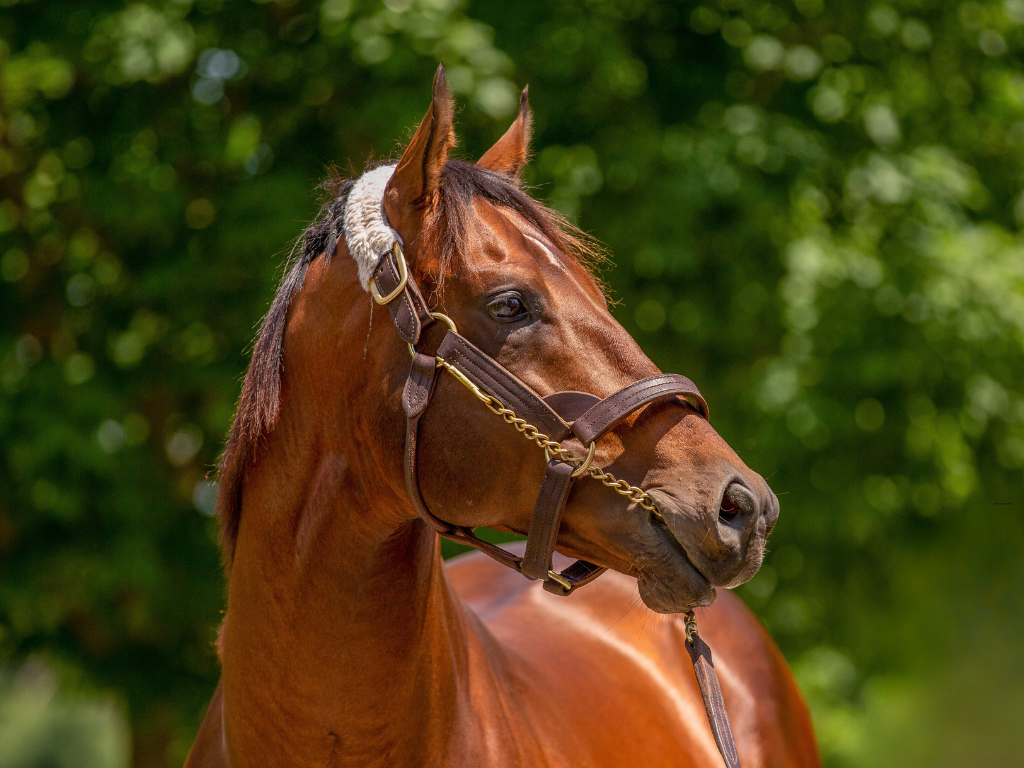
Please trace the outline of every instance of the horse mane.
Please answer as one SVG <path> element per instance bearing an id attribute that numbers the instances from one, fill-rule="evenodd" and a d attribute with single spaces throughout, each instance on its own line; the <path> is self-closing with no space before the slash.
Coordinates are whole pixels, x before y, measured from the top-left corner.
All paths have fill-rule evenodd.
<path id="1" fill-rule="evenodd" d="M 220 485 L 217 504 L 225 568 L 231 568 L 241 513 L 243 485 L 247 469 L 257 460 L 260 448 L 276 422 L 279 413 L 284 332 L 291 298 L 302 286 L 309 264 L 322 253 L 326 263 L 336 252 L 338 238 L 343 234 L 345 207 L 354 179 L 343 178 L 335 171 L 319 186 L 326 198 L 316 218 L 297 239 L 285 264 L 284 275 L 268 312 L 261 323 L 225 450 L 219 463 Z M 552 209 L 532 198 L 515 178 L 485 169 L 470 162 L 450 159 L 442 171 L 437 203 L 424 226 L 424 251 L 439 254 L 433 265 L 427 265 L 435 294 L 442 292 L 445 277 L 465 254 L 466 238 L 473 197 L 480 197 L 498 207 L 511 209 L 542 232 L 561 252 L 581 265 L 603 289 L 596 269 L 607 259 L 598 243 Z M 390 161 L 379 161 L 366 166 L 365 171 Z"/>

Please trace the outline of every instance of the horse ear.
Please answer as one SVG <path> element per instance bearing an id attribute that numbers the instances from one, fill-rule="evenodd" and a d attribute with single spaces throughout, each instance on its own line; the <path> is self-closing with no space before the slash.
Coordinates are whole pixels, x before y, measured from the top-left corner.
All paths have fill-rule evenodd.
<path id="1" fill-rule="evenodd" d="M 400 231 L 405 239 L 412 239 L 419 234 L 424 214 L 429 209 L 440 184 L 441 174 L 450 151 L 456 142 L 453 124 L 454 104 L 442 63 L 438 68 L 433 83 L 433 92 L 431 105 L 403 154 L 385 190 L 384 204 L 391 226 Z"/>
<path id="2" fill-rule="evenodd" d="M 521 95 L 519 111 L 515 121 L 502 137 L 479 159 L 477 165 L 489 170 L 515 177 L 519 176 L 529 157 L 529 147 L 532 135 L 532 114 L 528 105 L 528 88 L 524 88 Z"/>

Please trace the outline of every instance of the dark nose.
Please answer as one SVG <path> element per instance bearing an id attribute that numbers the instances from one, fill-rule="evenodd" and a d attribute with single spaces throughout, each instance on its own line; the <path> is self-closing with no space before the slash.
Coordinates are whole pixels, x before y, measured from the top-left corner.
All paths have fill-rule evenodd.
<path id="1" fill-rule="evenodd" d="M 744 481 L 734 479 L 726 485 L 721 494 L 716 522 L 724 541 L 739 533 L 742 538 L 746 538 L 745 532 L 753 526 L 761 515 L 764 504 L 761 498 Z"/>
<path id="2" fill-rule="evenodd" d="M 733 480 L 726 485 L 721 496 L 718 513 L 718 524 L 722 526 L 737 527 L 741 529 L 748 528 L 762 517 L 769 532 L 777 520 L 779 508 L 778 499 L 763 480 L 758 476 L 760 482 L 749 484 L 741 480 Z M 761 485 L 760 493 L 754 491 L 750 485 Z"/>
<path id="3" fill-rule="evenodd" d="M 724 556 L 717 564 L 721 586 L 735 586 L 749 579 L 760 565 L 765 540 L 778 519 L 779 507 L 777 498 L 759 475 L 750 478 L 735 476 L 723 488 L 720 498 L 717 513 L 711 523 L 717 535 L 717 542 Z"/>

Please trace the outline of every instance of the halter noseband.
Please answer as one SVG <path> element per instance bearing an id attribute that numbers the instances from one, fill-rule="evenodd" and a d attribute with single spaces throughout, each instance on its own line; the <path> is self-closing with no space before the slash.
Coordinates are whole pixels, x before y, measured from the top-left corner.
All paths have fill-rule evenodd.
<path id="1" fill-rule="evenodd" d="M 405 262 L 401 245 L 397 240 L 379 260 L 369 289 L 376 303 L 388 306 L 398 334 L 408 345 L 413 360 L 401 401 L 407 418 L 404 470 L 407 493 L 416 513 L 443 537 L 475 548 L 529 578 L 543 580 L 545 590 L 563 596 L 601 575 L 607 568 L 579 559 L 560 572 L 553 571 L 552 560 L 558 531 L 570 489 L 577 478 L 589 475 L 653 514 L 661 515 L 656 502 L 649 494 L 592 465 L 598 439 L 632 413 L 657 400 L 681 396 L 705 418 L 709 415 L 706 403 L 690 379 L 676 374 L 658 374 L 633 383 L 604 399 L 583 392 L 567 391 L 543 397 L 458 333 L 455 324 L 445 315 L 431 312 Z M 492 411 L 545 451 L 548 461 L 528 530 L 526 553 L 522 558 L 477 537 L 471 528 L 449 524 L 430 511 L 421 494 L 417 471 L 417 451 L 420 420 L 430 402 L 440 369 L 446 369 Z M 435 355 L 424 354 L 415 349 L 424 329 L 439 319 L 449 327 Z M 559 444 L 572 435 L 589 448 L 586 459 L 578 458 Z"/>

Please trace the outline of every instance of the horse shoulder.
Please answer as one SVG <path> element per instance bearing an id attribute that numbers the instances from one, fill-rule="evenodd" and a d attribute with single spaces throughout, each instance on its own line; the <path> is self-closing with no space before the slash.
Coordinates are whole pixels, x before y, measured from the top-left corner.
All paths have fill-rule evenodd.
<path id="1" fill-rule="evenodd" d="M 685 629 L 681 617 L 651 613 L 639 600 L 635 580 L 611 571 L 566 599 L 548 594 L 539 585 L 479 554 L 473 553 L 447 561 L 455 588 L 501 648 L 512 655 L 516 663 L 508 667 L 518 686 L 522 711 L 543 708 L 535 726 L 541 731 L 555 726 L 573 746 L 595 756 L 594 765 L 616 765 L 620 754 L 635 762 L 646 753 L 649 765 L 720 766 L 685 643 Z M 734 594 L 722 589 L 716 604 L 698 612 L 699 630 L 711 646 L 743 765 L 812 768 L 820 765 L 807 710 L 781 653 L 751 611 Z"/>

